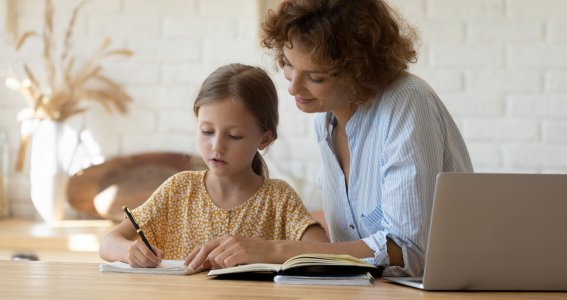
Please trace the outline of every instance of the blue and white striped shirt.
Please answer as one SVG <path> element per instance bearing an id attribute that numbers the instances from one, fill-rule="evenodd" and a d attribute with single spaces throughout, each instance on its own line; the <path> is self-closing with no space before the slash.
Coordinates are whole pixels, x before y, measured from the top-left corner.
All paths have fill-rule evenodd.
<path id="1" fill-rule="evenodd" d="M 472 172 L 472 166 L 466 146 L 455 123 L 441 101 L 429 85 L 417 76 L 407 73 L 393 83 L 370 106 L 362 106 L 357 109 L 346 124 L 350 155 L 349 185 L 347 189 L 344 175 L 333 151 L 332 131 L 336 121 L 331 113 L 318 114 L 315 120 L 316 133 L 322 158 L 322 168 L 318 176 L 318 184 L 322 192 L 325 217 L 328 224 L 330 237 L 333 242 L 362 240 L 376 253 L 370 262 L 387 267 L 384 274 L 391 276 L 421 276 L 423 272 L 436 175 L 440 172 Z M 386 245 L 388 237 L 401 247 L 404 260 L 404 267 L 390 267 Z"/>

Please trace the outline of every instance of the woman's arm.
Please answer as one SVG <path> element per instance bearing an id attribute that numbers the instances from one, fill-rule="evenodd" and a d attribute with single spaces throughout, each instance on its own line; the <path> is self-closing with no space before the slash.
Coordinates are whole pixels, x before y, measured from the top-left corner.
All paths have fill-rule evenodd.
<path id="1" fill-rule="evenodd" d="M 374 252 L 361 240 L 331 243 L 324 243 L 313 241 L 302 241 L 301 242 L 295 241 L 277 241 L 274 243 L 273 260 L 277 261 L 280 263 L 294 256 L 307 253 L 347 254 L 359 258 L 366 258 L 374 256 Z M 387 248 L 391 266 L 403 266 L 403 262 L 401 248 L 392 241 L 388 239 Z"/>
<path id="2" fill-rule="evenodd" d="M 311 213 L 317 221 L 321 223 L 321 226 L 313 225 L 308 228 L 303 235 L 301 239 L 303 241 L 312 241 L 329 242 L 328 236 L 326 234 L 325 230 L 326 226 L 325 221 L 323 214 L 323 211 L 312 211 Z M 403 257 L 402 252 L 400 247 L 392 241 L 388 239 L 387 244 L 387 250 L 389 257 L 390 265 L 395 266 L 399 266 L 403 267 Z M 354 248 L 360 247 L 362 249 L 368 248 L 363 242 L 363 245 L 354 246 Z M 358 251 L 355 249 L 351 249 L 353 253 Z M 283 261 L 287 260 L 289 258 L 285 258 Z M 362 258 L 367 256 L 359 256 Z M 284 254 L 287 251 L 283 250 Z"/>
<path id="3" fill-rule="evenodd" d="M 158 255 L 154 255 L 148 247 L 139 239 L 137 239 L 137 234 L 131 223 L 127 220 L 123 220 L 116 228 L 103 238 L 99 250 L 99 254 L 101 258 L 107 261 L 120 261 L 129 263 L 132 267 L 155 267 L 159 265 L 164 256 L 164 252 L 152 244 L 152 247 Z"/>

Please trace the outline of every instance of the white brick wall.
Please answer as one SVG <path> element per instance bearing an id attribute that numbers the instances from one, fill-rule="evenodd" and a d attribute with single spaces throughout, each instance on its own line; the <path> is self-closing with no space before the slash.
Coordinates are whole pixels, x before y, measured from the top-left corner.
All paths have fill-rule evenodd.
<path id="1" fill-rule="evenodd" d="M 486 172 L 567 172 L 567 36 L 567 23 L 564 19 L 567 1 L 561 0 L 391 0 L 391 4 L 418 29 L 422 37 L 419 60 L 412 70 L 431 84 L 451 111 L 465 138 L 476 170 Z M 125 85 L 134 99 L 128 117 L 107 114 L 101 107 L 89 104 L 89 113 L 77 119 L 77 123 L 84 122 L 99 145 L 101 154 L 106 157 L 150 151 L 180 151 L 197 153 L 195 142 L 192 103 L 201 82 L 210 72 L 221 64 L 237 62 L 259 65 L 274 73 L 273 60 L 258 46 L 259 0 L 92 0 L 86 5 L 77 23 L 75 47 L 84 51 L 95 49 L 105 36 L 111 36 L 114 45 L 130 47 L 136 54 L 130 60 L 110 60 L 104 65 L 106 73 Z M 298 111 L 287 93 L 287 83 L 280 74 L 273 74 L 281 99 L 280 137 L 266 154 L 272 176 L 287 179 L 299 190 L 309 208 L 320 208 L 320 197 L 314 186 L 319 163 L 319 155 L 311 127 L 312 117 Z M 25 105 L 20 96 L 0 85 L 0 129 L 9 135 L 12 164 L 17 150 L 18 135 L 17 112 Z M 29 174 L 11 172 L 9 190 L 13 215 L 36 218 L 29 196 Z M 19 55 L 14 53 L 10 34 L 0 26 L 0 69 L 19 66 L 23 55 L 30 64 L 40 64 L 39 52 L 30 42 Z M 17 21 L 19 30 L 40 29 L 43 3 L 38 0 L 18 0 Z M 56 32 L 61 36 L 71 10 L 78 0 L 56 0 Z"/>
<path id="2" fill-rule="evenodd" d="M 545 92 L 554 92 L 563 93 L 563 94 L 567 93 L 567 72 L 558 70 L 556 71 L 550 71 L 545 74 Z M 567 33 L 567 26 L 566 31 Z"/>
<path id="3" fill-rule="evenodd" d="M 535 3 L 531 0 L 507 0 L 506 4 L 508 8 L 507 15 L 508 16 L 516 18 L 542 19 L 551 18 L 559 18 L 563 19 L 565 11 L 565 1 L 561 0 L 540 0 Z"/>
<path id="4" fill-rule="evenodd" d="M 481 0 L 469 1 L 447 0 L 428 0 L 427 3 L 428 16 L 440 19 L 460 19 L 491 18 L 503 16 L 505 5 L 505 1 L 501 0 Z M 394 3 L 402 2 L 404 0 L 391 1 Z"/>

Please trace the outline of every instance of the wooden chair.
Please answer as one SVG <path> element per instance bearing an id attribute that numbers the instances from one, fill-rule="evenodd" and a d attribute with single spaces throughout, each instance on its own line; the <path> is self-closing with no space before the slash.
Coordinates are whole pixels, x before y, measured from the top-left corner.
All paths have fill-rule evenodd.
<path id="1" fill-rule="evenodd" d="M 69 180 L 67 191 L 69 204 L 76 210 L 84 213 L 89 217 L 97 218 L 101 217 L 118 221 L 122 220 L 123 213 L 121 207 L 125 205 L 132 209 L 140 205 L 168 178 L 179 171 L 188 170 L 199 170 L 206 169 L 206 166 L 200 157 L 194 155 L 169 152 L 154 152 L 113 158 L 103 163 L 89 167 L 73 175 Z"/>

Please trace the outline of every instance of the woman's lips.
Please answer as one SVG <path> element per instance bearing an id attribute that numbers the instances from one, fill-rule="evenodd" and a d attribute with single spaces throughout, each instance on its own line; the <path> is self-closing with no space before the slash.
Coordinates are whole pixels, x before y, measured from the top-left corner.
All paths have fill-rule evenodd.
<path id="1" fill-rule="evenodd" d="M 306 104 L 307 104 L 313 100 L 311 99 L 306 99 L 296 96 L 295 99 L 297 103 L 305 105 Z"/>

